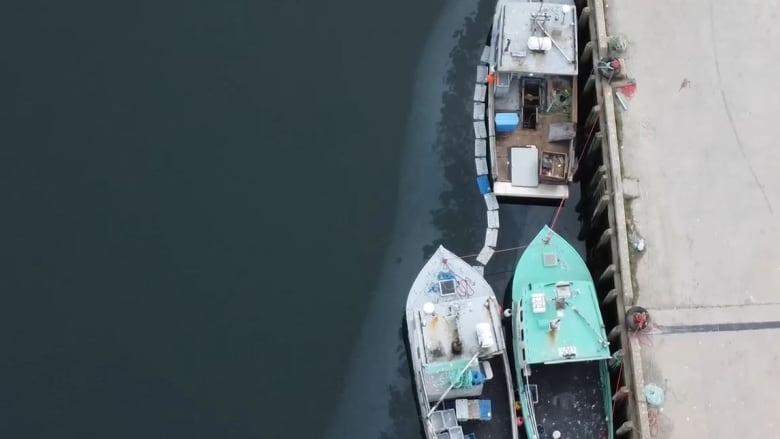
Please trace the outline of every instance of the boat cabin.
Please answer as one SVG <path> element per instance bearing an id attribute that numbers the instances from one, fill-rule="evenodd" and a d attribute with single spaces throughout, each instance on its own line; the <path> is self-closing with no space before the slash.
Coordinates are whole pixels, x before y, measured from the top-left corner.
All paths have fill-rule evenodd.
<path id="1" fill-rule="evenodd" d="M 493 191 L 501 197 L 568 199 L 568 187 L 576 167 L 574 152 L 577 99 L 576 77 L 578 73 L 577 50 L 577 20 L 575 4 L 529 2 L 525 0 L 500 0 L 494 18 L 489 60 L 488 110 L 489 143 Z"/>

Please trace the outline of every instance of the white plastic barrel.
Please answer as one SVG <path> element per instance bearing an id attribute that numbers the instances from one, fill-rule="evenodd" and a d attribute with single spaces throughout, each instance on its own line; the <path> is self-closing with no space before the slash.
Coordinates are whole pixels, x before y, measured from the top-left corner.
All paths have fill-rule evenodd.
<path id="1" fill-rule="evenodd" d="M 488 350 L 493 350 L 496 346 L 496 341 L 492 326 L 488 323 L 482 323 L 476 324 L 476 330 L 479 343 L 481 349 Z"/>

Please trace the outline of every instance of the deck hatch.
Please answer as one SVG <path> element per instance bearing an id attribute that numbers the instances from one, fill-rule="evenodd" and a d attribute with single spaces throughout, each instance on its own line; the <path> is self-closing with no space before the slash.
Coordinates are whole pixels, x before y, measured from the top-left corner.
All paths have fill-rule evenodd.
<path id="1" fill-rule="evenodd" d="M 566 300 L 570 298 L 572 294 L 571 288 L 571 284 L 568 282 L 558 282 L 556 285 L 556 295 L 558 299 Z"/>
<path id="2" fill-rule="evenodd" d="M 544 253 L 543 256 L 543 263 L 545 267 L 553 267 L 558 265 L 558 261 L 557 254 L 555 253 Z"/>
<path id="3" fill-rule="evenodd" d="M 532 309 L 533 313 L 542 313 L 546 312 L 546 299 L 544 293 L 536 293 L 532 295 Z"/>
<path id="4" fill-rule="evenodd" d="M 440 288 L 440 292 L 441 296 L 448 296 L 456 294 L 456 289 L 455 280 L 451 279 L 447 279 L 445 280 L 440 280 L 439 282 Z"/>

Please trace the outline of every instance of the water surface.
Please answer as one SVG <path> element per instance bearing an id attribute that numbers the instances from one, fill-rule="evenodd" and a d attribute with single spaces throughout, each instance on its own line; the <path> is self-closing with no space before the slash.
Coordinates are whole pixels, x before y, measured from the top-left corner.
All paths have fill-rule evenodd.
<path id="1" fill-rule="evenodd" d="M 471 131 L 471 83 L 493 5 L 485 1 L 366 2 L 136 2 L 124 5 L 80 0 L 66 3 L 14 2 L 4 7 L 0 27 L 4 50 L 0 162 L 0 289 L 3 299 L 0 372 L 0 436 L 17 438 L 82 437 L 298 438 L 325 437 L 415 437 L 420 431 L 400 331 L 405 293 L 428 254 L 441 242 L 459 254 L 476 253 L 484 236 L 484 205 L 474 185 Z M 501 246 L 530 238 L 552 216 L 552 209 L 518 207 L 502 211 Z M 492 282 L 500 289 L 513 256 L 495 260 Z"/>

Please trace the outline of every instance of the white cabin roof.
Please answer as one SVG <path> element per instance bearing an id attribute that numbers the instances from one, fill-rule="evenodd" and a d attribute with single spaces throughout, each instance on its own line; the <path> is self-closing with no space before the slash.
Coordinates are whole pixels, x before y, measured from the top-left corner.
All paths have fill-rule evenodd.
<path id="1" fill-rule="evenodd" d="M 548 75 L 576 76 L 578 72 L 577 53 L 577 18 L 574 4 L 568 4 L 529 2 L 525 0 L 499 0 L 494 18 L 492 43 L 494 52 L 493 57 L 496 70 L 500 72 L 534 73 Z M 531 45 L 537 49 L 546 49 L 541 51 L 529 49 L 529 40 Z"/>

